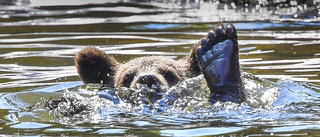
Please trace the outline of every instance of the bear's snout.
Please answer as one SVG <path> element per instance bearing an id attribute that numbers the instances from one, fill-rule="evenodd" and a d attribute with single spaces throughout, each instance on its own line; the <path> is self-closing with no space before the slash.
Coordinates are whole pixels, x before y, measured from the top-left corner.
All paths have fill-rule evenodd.
<path id="1" fill-rule="evenodd" d="M 138 79 L 137 83 L 144 84 L 146 84 L 150 89 L 153 85 L 157 86 L 155 85 L 159 85 L 161 84 L 160 80 L 154 75 L 152 74 L 148 74 L 146 75 L 140 76 Z"/>
<path id="2" fill-rule="evenodd" d="M 163 76 L 159 74 L 155 73 L 147 73 L 136 75 L 134 79 L 130 85 L 131 90 L 132 89 L 136 89 L 138 88 L 139 90 L 139 87 L 136 86 L 140 85 L 138 84 L 145 85 L 149 88 L 157 88 L 161 86 L 163 86 L 167 87 L 168 85 L 168 84 Z"/>

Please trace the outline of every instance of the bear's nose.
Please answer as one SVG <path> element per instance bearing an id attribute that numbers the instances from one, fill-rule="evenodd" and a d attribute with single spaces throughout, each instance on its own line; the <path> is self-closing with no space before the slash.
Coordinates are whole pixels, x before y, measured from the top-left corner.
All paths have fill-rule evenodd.
<path id="1" fill-rule="evenodd" d="M 151 88 L 153 84 L 154 85 L 161 84 L 159 79 L 154 75 L 150 74 L 146 75 L 140 76 L 137 82 L 138 83 L 142 84 L 146 84 L 149 88 Z"/>

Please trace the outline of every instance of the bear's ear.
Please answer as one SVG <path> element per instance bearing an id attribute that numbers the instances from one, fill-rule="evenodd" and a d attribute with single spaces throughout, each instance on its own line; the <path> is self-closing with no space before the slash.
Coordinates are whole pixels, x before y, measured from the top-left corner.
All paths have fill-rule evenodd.
<path id="1" fill-rule="evenodd" d="M 80 76 L 81 80 L 85 83 L 101 83 L 105 84 L 110 87 L 114 87 L 114 77 L 116 68 L 118 64 L 119 64 L 115 58 L 111 56 L 106 54 L 100 50 L 96 48 L 92 47 L 86 47 L 77 53 L 75 60 L 76 66 L 78 73 Z"/>

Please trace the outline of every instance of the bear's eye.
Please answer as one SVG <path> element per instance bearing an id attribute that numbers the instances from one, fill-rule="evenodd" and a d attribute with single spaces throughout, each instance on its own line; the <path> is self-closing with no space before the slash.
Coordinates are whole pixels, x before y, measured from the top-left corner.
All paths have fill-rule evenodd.
<path id="1" fill-rule="evenodd" d="M 134 78 L 134 75 L 132 74 L 127 74 L 124 78 L 124 80 L 122 86 L 127 87 L 129 88 Z"/>
<path id="2" fill-rule="evenodd" d="M 179 79 L 178 78 L 175 74 L 174 72 L 170 71 L 162 71 L 161 73 L 166 80 L 169 86 L 170 87 L 178 83 Z"/>

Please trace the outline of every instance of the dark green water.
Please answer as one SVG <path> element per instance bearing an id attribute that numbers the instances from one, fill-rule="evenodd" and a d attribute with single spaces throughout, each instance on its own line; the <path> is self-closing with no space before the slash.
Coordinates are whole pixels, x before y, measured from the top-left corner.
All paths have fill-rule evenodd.
<path id="1" fill-rule="evenodd" d="M 0 1 L 0 35 L 0 135 L 41 136 L 75 135 L 114 136 L 130 135 L 135 136 L 205 136 L 224 135 L 247 136 L 320 136 L 320 19 L 319 1 L 307 1 L 303 4 L 292 0 L 290 3 L 237 5 L 230 2 L 225 3 L 196 1 L 158 2 L 116 1 L 108 2 L 97 0 L 88 2 L 84 1 L 61 1 L 20 0 L 8 2 Z M 212 25 L 217 25 L 222 22 L 233 23 L 238 31 L 240 50 L 240 61 L 243 72 L 252 73 L 255 77 L 247 74 L 245 80 L 249 98 L 247 102 L 240 104 L 227 103 L 209 104 L 191 97 L 181 99 L 163 113 L 155 113 L 144 108 L 131 107 L 126 104 L 115 105 L 108 100 L 85 94 L 97 88 L 92 87 L 84 88 L 77 75 L 74 65 L 74 57 L 77 52 L 86 46 L 95 46 L 106 52 L 115 56 L 118 60 L 127 61 L 134 57 L 149 55 L 163 55 L 175 58 L 180 58 L 188 54 L 191 46 L 205 34 Z M 91 107 L 91 111 L 83 114 L 65 117 L 45 109 L 34 108 L 34 105 L 44 100 L 64 94 L 77 97 L 83 103 Z M 69 91 L 79 92 L 80 96 Z M 260 81 L 256 76 L 265 80 Z"/>

